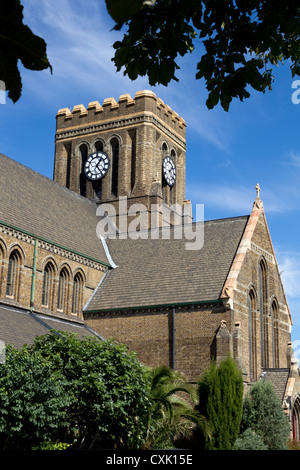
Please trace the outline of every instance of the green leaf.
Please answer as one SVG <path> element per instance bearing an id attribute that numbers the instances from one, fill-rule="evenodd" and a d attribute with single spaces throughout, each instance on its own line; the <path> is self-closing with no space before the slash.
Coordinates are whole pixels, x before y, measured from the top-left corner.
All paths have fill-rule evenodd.
<path id="1" fill-rule="evenodd" d="M 105 0 L 108 13 L 116 23 L 118 28 L 124 23 L 130 19 L 139 11 L 145 6 L 152 5 L 156 1 L 152 2 L 151 0 Z"/>
<path id="2" fill-rule="evenodd" d="M 0 80 L 4 80 L 7 90 L 9 91 L 8 95 L 15 103 L 21 96 L 22 85 L 20 73 L 18 69 L 18 60 L 20 60 L 25 68 L 32 70 L 43 70 L 49 68 L 52 73 L 52 67 L 48 60 L 46 52 L 46 44 L 44 40 L 33 33 L 28 26 L 23 24 L 23 7 L 18 0 L 1 0 L 0 27 Z"/>

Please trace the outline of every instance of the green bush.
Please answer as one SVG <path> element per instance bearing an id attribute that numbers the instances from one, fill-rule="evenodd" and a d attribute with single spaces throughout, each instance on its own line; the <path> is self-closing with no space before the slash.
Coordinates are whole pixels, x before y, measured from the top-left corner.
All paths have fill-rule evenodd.
<path id="1" fill-rule="evenodd" d="M 261 436 L 265 445 L 271 450 L 286 450 L 290 433 L 290 428 L 288 419 L 282 408 L 281 402 L 276 395 L 272 383 L 267 381 L 260 381 L 252 385 L 245 398 L 243 408 L 242 431 L 251 428 L 257 434 Z"/>
<path id="2" fill-rule="evenodd" d="M 75 447 L 86 448 L 96 447 L 139 449 L 146 439 L 150 401 L 149 382 L 146 377 L 144 366 L 138 361 L 135 354 L 129 353 L 126 347 L 111 341 L 99 341 L 96 337 L 79 340 L 76 335 L 53 332 L 42 337 L 37 338 L 32 346 L 24 346 L 19 351 L 9 346 L 7 352 L 6 363 L 0 367 L 0 449 L 31 449 L 56 448 L 71 444 Z"/>
<path id="3" fill-rule="evenodd" d="M 248 428 L 239 436 L 234 445 L 234 450 L 268 450 L 268 447 L 265 445 L 263 440 L 261 436 L 255 433 L 252 429 Z"/>
<path id="4" fill-rule="evenodd" d="M 7 351 L 5 364 L 0 365 L 0 449 L 30 449 L 42 442 L 51 439 L 63 424 L 66 416 L 65 410 L 69 404 L 69 400 L 65 392 L 66 383 L 60 371 L 53 369 L 51 361 L 37 353 L 30 353 L 26 347 L 19 350 L 9 346 Z"/>
<path id="5" fill-rule="evenodd" d="M 136 354 L 129 352 L 125 346 L 112 341 L 100 341 L 94 337 L 87 337 L 82 340 L 71 334 L 60 333 L 37 338 L 31 350 L 40 354 L 48 360 L 52 361 L 53 367 L 63 375 L 66 384 L 65 393 L 69 396 L 70 402 L 66 410 L 66 424 L 68 432 L 68 440 L 63 434 L 59 440 L 63 442 L 73 442 L 74 446 L 82 448 L 90 448 L 94 446 L 110 448 L 139 448 L 145 439 L 149 405 L 149 385 L 146 379 L 144 366 L 137 359 Z"/>

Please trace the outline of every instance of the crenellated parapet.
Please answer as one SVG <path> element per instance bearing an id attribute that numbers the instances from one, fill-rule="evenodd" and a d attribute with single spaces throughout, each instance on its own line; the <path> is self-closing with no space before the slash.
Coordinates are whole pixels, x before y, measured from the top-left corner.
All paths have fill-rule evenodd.
<path id="1" fill-rule="evenodd" d="M 106 128 L 123 127 L 129 125 L 142 123 L 146 122 L 151 123 L 162 129 L 166 127 L 175 134 L 179 140 L 185 140 L 186 123 L 181 117 L 151 91 L 144 90 L 136 93 L 134 99 L 128 93 L 120 96 L 118 102 L 112 97 L 104 100 L 102 105 L 97 101 L 90 102 L 87 108 L 82 104 L 74 106 L 72 111 L 68 108 L 64 108 L 59 110 L 56 116 L 57 125 L 56 128 L 56 140 L 69 138 L 78 135 L 105 130 Z"/>

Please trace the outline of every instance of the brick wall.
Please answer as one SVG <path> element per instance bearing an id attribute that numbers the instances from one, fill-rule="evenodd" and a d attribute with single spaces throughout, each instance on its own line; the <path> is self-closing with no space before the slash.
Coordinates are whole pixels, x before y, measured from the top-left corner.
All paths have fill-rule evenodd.
<path id="1" fill-rule="evenodd" d="M 79 255 L 45 242 L 39 241 L 36 253 L 36 270 L 34 296 L 34 311 L 41 312 L 47 314 L 54 314 L 62 317 L 66 316 L 75 319 L 82 319 L 82 313 L 75 314 L 72 310 L 73 282 L 74 278 L 77 273 L 81 274 L 83 282 L 79 300 L 82 308 L 89 299 L 103 275 L 106 268 L 99 263 L 87 259 Z M 0 226 L 0 301 L 8 304 L 22 307 L 28 309 L 31 307 L 31 295 L 35 247 L 35 240 L 32 236 Z M 45 265 L 50 261 L 54 269 L 53 284 L 51 304 L 47 307 L 42 305 L 42 298 L 44 271 Z M 9 256 L 15 249 L 19 256 L 18 270 L 16 277 L 16 283 L 13 295 L 8 296 L 6 289 L 7 285 Z M 59 272 L 64 267 L 68 275 L 66 290 L 66 300 L 64 307 L 61 311 L 57 309 L 57 298 L 58 294 Z"/>
<path id="2" fill-rule="evenodd" d="M 232 326 L 231 311 L 225 311 L 222 303 L 186 309 L 166 309 L 138 311 L 114 312 L 104 314 L 86 314 L 85 319 L 88 325 L 98 332 L 106 339 L 113 338 L 122 343 L 126 344 L 131 350 L 136 351 L 140 360 L 146 364 L 153 367 L 164 364 L 182 372 L 190 382 L 194 382 L 198 380 L 203 372 L 209 367 L 211 358 L 216 357 L 217 353 L 226 355 L 222 349 L 217 351 L 216 337 L 221 321 L 225 320 L 227 325 Z"/>

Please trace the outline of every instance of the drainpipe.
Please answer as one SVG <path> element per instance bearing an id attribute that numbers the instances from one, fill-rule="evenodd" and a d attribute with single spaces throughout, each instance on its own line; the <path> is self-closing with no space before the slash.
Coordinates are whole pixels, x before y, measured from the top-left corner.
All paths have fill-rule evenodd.
<path id="1" fill-rule="evenodd" d="M 172 344 L 172 348 L 171 363 L 171 367 L 174 371 L 175 369 L 175 308 L 172 308 L 172 334 L 172 340 L 171 338 Z"/>
<path id="2" fill-rule="evenodd" d="M 38 244 L 38 241 L 39 240 L 35 239 L 34 253 L 33 262 L 32 282 L 31 289 L 31 293 L 30 308 L 31 312 L 33 311 L 34 307 L 34 299 L 35 287 L 36 269 L 37 248 Z"/>

